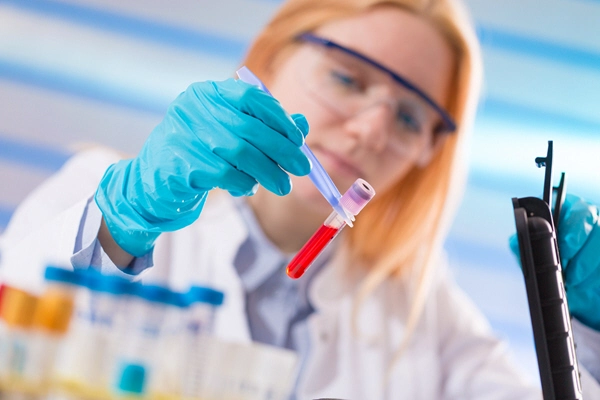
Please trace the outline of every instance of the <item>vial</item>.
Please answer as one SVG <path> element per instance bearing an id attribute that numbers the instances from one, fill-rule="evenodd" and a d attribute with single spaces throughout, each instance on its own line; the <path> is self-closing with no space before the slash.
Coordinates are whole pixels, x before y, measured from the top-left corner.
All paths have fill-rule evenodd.
<path id="1" fill-rule="evenodd" d="M 319 228 L 295 256 L 288 265 L 286 271 L 288 276 L 293 279 L 297 279 L 301 277 L 314 261 L 339 233 L 346 225 L 345 219 L 334 210 Z M 340 199 L 340 203 L 344 209 L 355 217 L 373 197 L 375 193 L 374 189 L 364 180 L 359 178 L 352 185 L 344 194 Z"/>

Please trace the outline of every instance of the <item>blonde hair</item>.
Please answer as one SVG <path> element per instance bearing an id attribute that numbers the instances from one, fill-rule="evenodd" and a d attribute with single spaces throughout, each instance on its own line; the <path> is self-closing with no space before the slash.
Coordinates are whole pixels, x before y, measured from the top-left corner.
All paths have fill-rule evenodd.
<path id="1" fill-rule="evenodd" d="M 415 167 L 391 189 L 377 196 L 362 212 L 354 228 L 347 232 L 345 247 L 354 259 L 371 266 L 356 296 L 354 319 L 355 328 L 357 308 L 371 292 L 390 277 L 400 275 L 415 265 L 422 266 L 416 270 L 417 282 L 407 323 L 407 332 L 414 330 L 426 298 L 429 278 L 437 253 L 441 247 L 464 184 L 464 151 L 477 103 L 481 78 L 481 63 L 477 40 L 466 12 L 455 0 L 288 0 L 252 44 L 244 63 L 268 84 L 274 69 L 274 65 L 294 44 L 296 35 L 314 30 L 329 21 L 351 17 L 377 6 L 396 6 L 427 19 L 442 33 L 455 52 L 457 61 L 455 77 L 452 87 L 453 96 L 446 108 L 457 124 L 457 131 L 449 136 L 440 150 L 425 168 Z M 409 332 L 401 343 L 400 350 L 408 343 Z"/>

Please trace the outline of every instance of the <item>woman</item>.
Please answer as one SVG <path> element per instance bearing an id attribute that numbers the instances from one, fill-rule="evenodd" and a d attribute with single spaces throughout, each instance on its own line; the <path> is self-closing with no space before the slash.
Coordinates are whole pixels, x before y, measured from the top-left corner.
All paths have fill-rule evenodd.
<path id="1" fill-rule="evenodd" d="M 33 267 L 25 272 L 19 265 L 42 265 L 50 258 L 82 268 L 92 265 L 105 271 L 166 283 L 176 289 L 195 284 L 208 284 L 226 291 L 226 303 L 218 317 L 216 334 L 227 339 L 260 341 L 296 350 L 303 361 L 294 395 L 300 399 L 327 397 L 366 399 L 538 398 L 540 391 L 523 380 L 479 313 L 447 277 L 440 248 L 464 178 L 463 153 L 478 96 L 480 80 L 480 57 L 475 37 L 460 6 L 453 1 L 295 0 L 288 1 L 255 41 L 244 63 L 264 81 L 277 100 L 240 81 L 194 83 L 173 102 L 164 120 L 154 129 L 137 158 L 114 163 L 116 155 L 97 152 L 74 159 L 63 171 L 22 206 L 5 234 L 4 280 L 32 286 L 42 274 Z M 378 194 L 359 216 L 354 229 L 346 229 L 333 247 L 299 281 L 291 281 L 284 273 L 285 264 L 321 224 L 332 210 L 305 176 L 311 167 L 299 148 L 305 140 L 342 192 L 359 176 L 371 183 Z M 33 234 L 23 235 L 31 227 L 26 220 L 45 203 L 47 215 L 61 213 L 41 227 L 39 216 Z M 49 202 L 49 195 L 75 182 L 81 183 L 67 200 Z M 597 382 L 584 373 L 585 385 L 593 389 Z M 207 193 L 217 187 L 239 198 L 216 192 Z"/>

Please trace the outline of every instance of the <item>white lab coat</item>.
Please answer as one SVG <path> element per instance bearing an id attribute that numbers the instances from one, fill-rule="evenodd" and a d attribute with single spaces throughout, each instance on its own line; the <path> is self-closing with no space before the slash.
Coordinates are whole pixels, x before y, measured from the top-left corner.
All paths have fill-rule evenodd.
<path id="1" fill-rule="evenodd" d="M 441 261 L 422 316 L 412 340 L 400 359 L 393 365 L 387 385 L 385 379 L 389 365 L 404 331 L 406 317 L 411 305 L 404 283 L 388 280 L 366 300 L 358 318 L 359 335 L 353 331 L 351 317 L 355 286 L 344 274 L 345 269 L 334 260 L 316 276 L 309 291 L 309 297 L 316 311 L 309 318 L 311 349 L 298 391 L 298 399 L 335 398 L 354 399 L 541 399 L 541 390 L 525 380 L 512 364 L 505 344 L 494 338 L 484 317 L 448 276 Z M 92 194 L 105 168 L 117 158 L 116 154 L 101 149 L 80 154 L 69 162 L 59 173 L 30 196 L 19 209 L 2 239 L 2 265 L 0 269 L 3 280 L 30 290 L 40 290 L 43 267 L 48 261 L 68 265 L 87 200 Z M 154 267 L 140 274 L 143 281 L 164 283 L 175 289 L 185 289 L 192 283 L 210 285 L 226 292 L 225 303 L 218 313 L 216 323 L 216 335 L 229 340 L 250 341 L 242 284 L 233 265 L 233 257 L 247 234 L 245 226 L 228 196 L 211 195 L 199 220 L 187 228 L 161 236 L 155 246 Z M 584 388 L 588 398 L 598 398 L 598 383 L 583 370 Z"/>

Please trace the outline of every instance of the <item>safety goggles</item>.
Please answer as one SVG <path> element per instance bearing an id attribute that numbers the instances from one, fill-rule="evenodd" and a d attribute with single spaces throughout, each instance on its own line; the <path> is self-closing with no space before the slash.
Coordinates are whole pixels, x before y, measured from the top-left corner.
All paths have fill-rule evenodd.
<path id="1" fill-rule="evenodd" d="M 452 132 L 457 128 L 449 114 L 420 89 L 406 79 L 365 55 L 326 39 L 307 33 L 297 36 L 298 40 L 315 46 L 316 54 L 308 59 L 299 72 L 303 85 L 315 99 L 325 106 L 348 118 L 363 112 L 375 106 L 388 105 L 391 116 L 390 130 L 395 134 L 395 138 L 404 145 L 415 140 L 418 135 L 430 129 L 435 133 Z"/>

